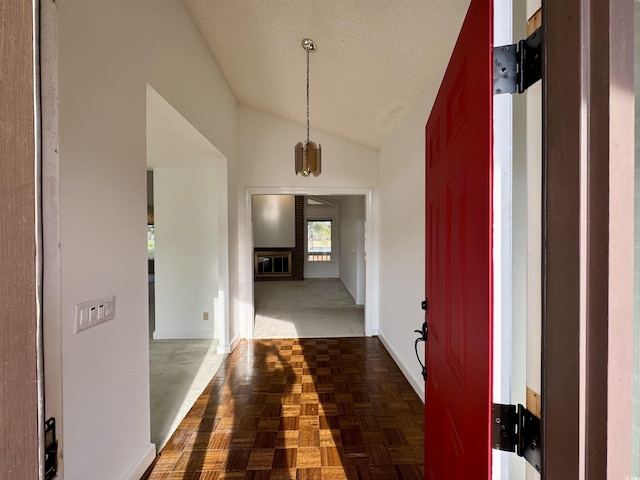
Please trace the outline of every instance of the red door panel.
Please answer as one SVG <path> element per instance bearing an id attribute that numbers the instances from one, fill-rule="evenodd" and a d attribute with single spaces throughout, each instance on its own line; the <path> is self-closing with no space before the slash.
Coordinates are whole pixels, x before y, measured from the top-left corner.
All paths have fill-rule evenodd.
<path id="1" fill-rule="evenodd" d="M 485 0 L 472 1 L 426 126 L 426 296 L 430 304 L 426 319 L 428 325 L 427 360 L 425 465 L 428 478 L 433 480 L 488 479 L 491 474 L 490 417 L 491 407 L 492 229 L 492 2 Z"/>

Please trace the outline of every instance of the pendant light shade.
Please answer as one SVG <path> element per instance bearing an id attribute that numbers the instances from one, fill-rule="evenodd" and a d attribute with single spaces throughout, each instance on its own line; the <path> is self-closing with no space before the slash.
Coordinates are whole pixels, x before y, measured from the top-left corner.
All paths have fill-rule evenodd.
<path id="1" fill-rule="evenodd" d="M 298 142 L 295 147 L 295 170 L 296 174 L 300 174 L 305 177 L 312 175 L 318 177 L 321 172 L 321 146 L 309 140 L 309 54 L 317 48 L 315 44 L 312 40 L 306 38 L 302 41 L 302 45 L 306 52 L 307 77 L 306 78 L 306 133 L 307 133 L 305 142 Z"/>
<path id="2" fill-rule="evenodd" d="M 312 174 L 317 177 L 321 172 L 321 146 L 310 140 L 305 146 L 302 142 L 298 142 L 295 147 L 295 167 L 296 173 L 306 177 Z"/>

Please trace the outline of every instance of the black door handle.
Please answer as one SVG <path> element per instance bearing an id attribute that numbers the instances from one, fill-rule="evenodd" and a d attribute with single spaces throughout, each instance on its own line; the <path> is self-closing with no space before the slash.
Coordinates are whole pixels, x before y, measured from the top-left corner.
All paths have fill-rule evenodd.
<path id="1" fill-rule="evenodd" d="M 418 342 L 427 342 L 428 335 L 427 332 L 427 326 L 426 322 L 423 322 L 421 330 L 415 330 L 414 332 L 421 335 L 415 340 L 414 345 L 416 356 L 422 368 L 422 375 L 424 380 L 427 381 L 427 371 L 425 366 L 420 359 L 418 352 Z"/>

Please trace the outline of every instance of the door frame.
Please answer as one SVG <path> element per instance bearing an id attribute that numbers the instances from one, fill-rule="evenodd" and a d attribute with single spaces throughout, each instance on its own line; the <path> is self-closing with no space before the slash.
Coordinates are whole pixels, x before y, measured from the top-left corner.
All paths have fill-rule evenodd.
<path id="1" fill-rule="evenodd" d="M 631 470 L 631 426 L 627 416 L 631 411 L 631 386 L 628 380 L 632 368 L 633 332 L 633 210 L 634 140 L 633 89 L 633 2 L 626 0 L 586 0 L 567 2 L 543 1 L 543 23 L 545 30 L 545 48 L 543 62 L 543 281 L 542 423 L 544 479 L 567 479 L 626 478 Z"/>
<path id="2" fill-rule="evenodd" d="M 378 250 L 377 219 L 374 210 L 374 188 L 370 187 L 249 187 L 244 190 L 244 221 L 240 224 L 244 226 L 245 234 L 240 243 L 240 300 L 241 310 L 240 314 L 241 324 L 240 331 L 232 340 L 232 350 L 240 336 L 253 339 L 254 320 L 255 314 L 253 288 L 253 244 L 252 221 L 252 196 L 262 194 L 279 194 L 324 196 L 337 195 L 359 195 L 365 197 L 365 250 L 366 254 L 365 271 L 365 336 L 378 335 L 378 304 L 376 300 L 378 296 Z"/>
<path id="3" fill-rule="evenodd" d="M 0 191 L 3 195 L 0 215 L 0 299 L 2 306 L 0 313 L 0 422 L 4 440 L 0 447 L 0 476 L 15 478 L 39 478 L 43 471 L 44 455 L 42 372 L 41 272 L 40 187 L 38 54 L 38 3 L 18 0 L 6 0 L 0 9 L 0 44 L 11 46 L 2 50 L 9 54 L 0 58 L 0 100 L 2 104 L 2 134 L 0 138 Z"/>

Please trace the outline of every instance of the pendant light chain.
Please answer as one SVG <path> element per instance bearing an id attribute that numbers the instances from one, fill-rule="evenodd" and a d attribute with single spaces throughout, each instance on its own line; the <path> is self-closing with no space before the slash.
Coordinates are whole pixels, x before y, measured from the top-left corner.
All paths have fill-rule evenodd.
<path id="1" fill-rule="evenodd" d="M 311 175 L 318 177 L 321 173 L 321 145 L 311 141 L 310 140 L 310 53 L 316 51 L 316 44 L 310 39 L 306 38 L 302 40 L 302 46 L 306 51 L 306 140 L 298 142 L 295 146 L 295 171 L 296 175 L 300 174 L 304 177 L 308 177 Z"/>
<path id="2" fill-rule="evenodd" d="M 306 138 L 305 149 L 308 144 L 310 136 L 309 130 L 310 130 L 310 113 L 309 102 L 310 104 L 309 97 L 310 99 L 309 90 L 310 90 L 309 83 L 309 53 L 310 55 L 309 49 L 306 49 L 306 74 L 307 72 L 306 81 Z"/>

